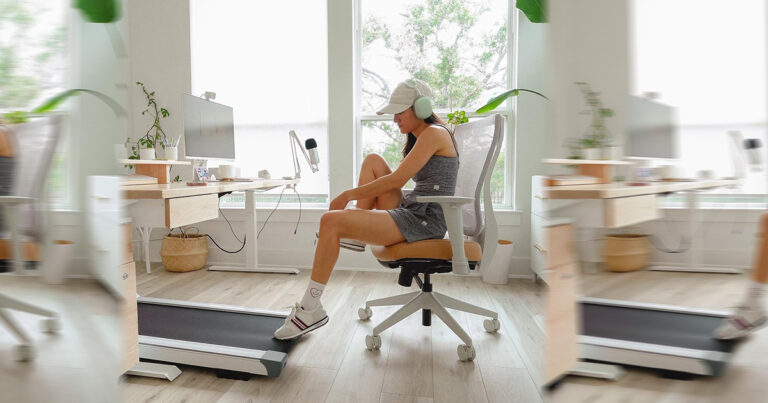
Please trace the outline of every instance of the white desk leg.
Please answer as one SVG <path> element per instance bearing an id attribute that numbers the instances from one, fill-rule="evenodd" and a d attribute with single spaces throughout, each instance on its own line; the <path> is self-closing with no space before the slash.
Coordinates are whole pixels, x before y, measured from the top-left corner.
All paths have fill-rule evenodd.
<path id="1" fill-rule="evenodd" d="M 150 259 L 150 239 L 152 227 L 139 226 L 137 228 L 140 234 L 141 241 L 142 241 L 144 260 L 147 274 L 151 274 Z"/>
<path id="2" fill-rule="evenodd" d="M 12 258 L 14 272 L 19 275 L 24 273 L 24 257 L 22 254 L 21 242 L 18 225 L 19 226 L 18 218 L 20 209 L 15 205 L 7 205 L 4 209 L 6 217 L 6 221 L 8 224 L 10 231 L 13 259 Z"/>
<path id="3" fill-rule="evenodd" d="M 246 217 L 245 221 L 246 233 L 246 244 L 245 248 L 246 256 L 246 262 L 245 266 L 210 266 L 208 270 L 213 271 L 230 271 L 247 272 L 270 273 L 298 274 L 300 270 L 292 268 L 271 268 L 259 267 L 258 262 L 258 244 L 257 246 L 258 227 L 255 200 L 255 194 L 254 190 L 246 190 L 246 199 L 245 203 Z"/>
<path id="4" fill-rule="evenodd" d="M 736 268 L 720 267 L 708 267 L 699 265 L 699 258 L 702 250 L 701 245 L 704 241 L 697 230 L 697 225 L 700 221 L 699 196 L 696 190 L 691 190 L 685 193 L 688 211 L 688 221 L 687 219 L 689 237 L 691 243 L 689 251 L 687 252 L 686 263 L 681 266 L 652 266 L 648 270 L 659 271 L 686 272 L 709 273 L 740 274 L 741 270 Z"/>

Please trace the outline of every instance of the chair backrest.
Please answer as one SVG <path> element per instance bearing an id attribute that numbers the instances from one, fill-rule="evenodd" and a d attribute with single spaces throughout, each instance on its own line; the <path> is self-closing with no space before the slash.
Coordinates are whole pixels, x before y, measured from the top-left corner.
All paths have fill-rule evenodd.
<path id="1" fill-rule="evenodd" d="M 36 201 L 30 205 L 22 205 L 21 212 L 20 229 L 27 235 L 40 236 L 42 221 L 39 214 L 41 206 L 43 192 L 56 147 L 61 136 L 63 115 L 35 119 L 27 123 L 9 126 L 12 132 L 17 152 L 14 165 L 13 182 L 10 194 L 14 196 L 30 197 Z"/>
<path id="2" fill-rule="evenodd" d="M 500 114 L 495 115 L 457 126 L 454 133 L 459 155 L 460 162 L 457 179 L 455 195 L 465 197 L 474 197 L 474 203 L 465 205 L 462 210 L 463 230 L 465 235 L 475 238 L 482 237 L 486 222 L 481 210 L 481 197 L 483 195 L 486 214 L 492 214 L 492 202 L 490 198 L 490 179 L 502 145 L 504 121 Z"/>

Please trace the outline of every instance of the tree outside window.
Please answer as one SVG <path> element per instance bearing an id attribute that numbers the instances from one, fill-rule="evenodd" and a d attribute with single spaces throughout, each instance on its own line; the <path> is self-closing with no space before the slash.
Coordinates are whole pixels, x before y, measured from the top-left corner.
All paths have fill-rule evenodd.
<path id="1" fill-rule="evenodd" d="M 412 77 L 425 81 L 432 87 L 434 94 L 433 101 L 436 112 L 442 116 L 454 110 L 473 110 L 492 96 L 509 88 L 507 67 L 509 54 L 508 35 L 508 1 L 494 0 L 460 1 L 456 0 L 404 0 L 388 2 L 374 2 L 361 0 L 362 20 L 360 38 L 361 57 L 360 68 L 360 98 L 362 155 L 374 152 L 380 153 L 392 168 L 399 166 L 404 138 L 394 123 L 375 117 L 374 112 L 386 102 L 393 88 L 401 80 Z M 495 204 L 504 204 L 505 156 L 502 150 L 492 176 L 491 192 Z"/>

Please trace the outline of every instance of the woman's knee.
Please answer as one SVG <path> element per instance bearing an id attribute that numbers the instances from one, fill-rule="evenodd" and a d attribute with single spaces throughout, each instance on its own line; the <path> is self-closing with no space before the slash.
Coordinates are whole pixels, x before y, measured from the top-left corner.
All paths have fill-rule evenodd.
<path id="1" fill-rule="evenodd" d="M 380 155 L 376 153 L 370 153 L 365 156 L 363 161 L 362 166 L 372 169 L 375 173 L 382 174 L 386 174 L 390 169 L 385 159 Z"/>
<path id="2" fill-rule="evenodd" d="M 321 216 L 320 223 L 320 229 L 321 233 L 325 231 L 335 231 L 338 229 L 341 215 L 344 211 L 327 211 Z"/>

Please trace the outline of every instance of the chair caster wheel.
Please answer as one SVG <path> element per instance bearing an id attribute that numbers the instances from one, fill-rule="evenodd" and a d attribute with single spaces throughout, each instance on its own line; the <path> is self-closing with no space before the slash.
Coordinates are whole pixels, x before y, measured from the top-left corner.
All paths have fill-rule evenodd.
<path id="1" fill-rule="evenodd" d="M 457 351 L 460 361 L 473 361 L 476 356 L 475 350 L 473 346 L 463 345 L 458 345 Z"/>
<path id="2" fill-rule="evenodd" d="M 496 319 L 485 319 L 483 323 L 486 332 L 493 333 L 497 333 L 500 328 L 500 322 Z"/>
<path id="3" fill-rule="evenodd" d="M 35 359 L 36 353 L 35 349 L 33 345 L 26 344 L 17 345 L 14 349 L 14 357 L 16 361 L 23 362 L 29 362 Z"/>
<path id="4" fill-rule="evenodd" d="M 55 334 L 59 332 L 61 328 L 61 324 L 59 318 L 45 318 L 41 323 L 42 330 L 47 333 Z"/>
<path id="5" fill-rule="evenodd" d="M 372 310 L 369 308 L 359 308 L 358 311 L 358 315 L 361 320 L 366 321 L 370 319 L 372 315 Z"/>
<path id="6" fill-rule="evenodd" d="M 366 335 L 365 342 L 366 342 L 366 346 L 369 351 L 378 350 L 379 350 L 382 344 L 380 335 Z"/>

